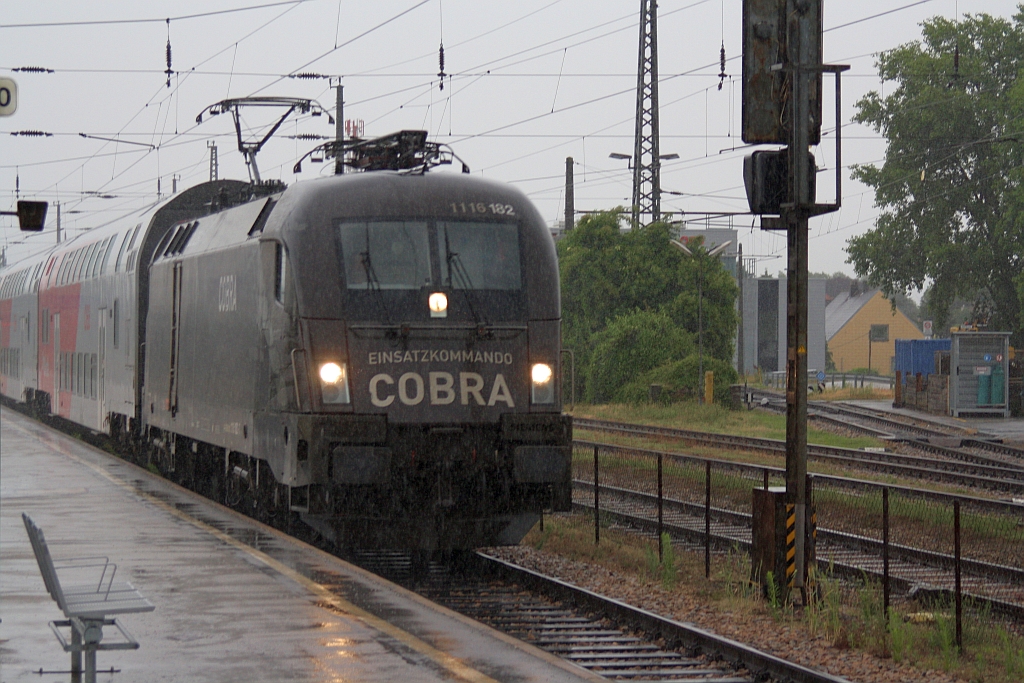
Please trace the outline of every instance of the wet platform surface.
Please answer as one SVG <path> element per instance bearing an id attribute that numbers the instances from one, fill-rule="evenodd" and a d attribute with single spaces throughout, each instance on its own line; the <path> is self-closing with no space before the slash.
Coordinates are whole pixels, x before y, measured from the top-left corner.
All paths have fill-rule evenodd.
<path id="1" fill-rule="evenodd" d="M 458 681 L 523 683 L 602 680 L 552 656 L 450 612 L 380 578 L 180 488 L 152 474 L 3 408 L 0 420 L 0 681 L 69 681 L 69 661 L 47 624 L 64 617 L 46 592 L 20 516 L 25 511 L 44 530 L 53 558 L 105 555 L 118 565 L 117 579 L 128 580 L 157 606 L 155 612 L 127 615 L 120 620 L 142 645 L 138 651 L 98 652 L 98 681 L 115 683 L 145 681 L 280 681 L 409 682 Z M 116 638 L 116 630 L 107 627 L 104 640 Z"/>

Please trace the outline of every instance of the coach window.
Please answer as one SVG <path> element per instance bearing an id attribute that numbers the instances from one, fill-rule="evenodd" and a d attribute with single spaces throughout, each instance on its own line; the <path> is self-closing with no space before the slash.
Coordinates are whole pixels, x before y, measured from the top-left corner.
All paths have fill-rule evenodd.
<path id="1" fill-rule="evenodd" d="M 105 241 L 96 244 L 92 255 L 91 255 L 87 269 L 84 277 L 88 279 L 96 276 L 98 267 L 105 245 Z"/>
<path id="2" fill-rule="evenodd" d="M 83 280 L 89 279 L 92 270 L 92 266 L 95 259 L 98 247 L 98 243 L 95 243 L 87 248 L 85 257 L 83 259 L 83 266 L 80 272 L 78 279 Z"/>
<path id="3" fill-rule="evenodd" d="M 56 286 L 62 285 L 64 273 L 67 267 L 69 259 L 67 253 L 61 257 L 59 266 L 56 273 L 53 284 Z"/>
<path id="4" fill-rule="evenodd" d="M 96 257 L 96 253 L 99 247 L 99 243 L 95 243 L 87 249 L 86 257 L 83 260 L 83 267 L 79 279 L 84 280 L 89 279 L 90 275 L 91 275 L 93 263 Z"/>
<path id="5" fill-rule="evenodd" d="M 76 251 L 72 266 L 68 274 L 68 283 L 73 284 L 78 281 L 78 275 L 81 269 L 81 265 L 86 251 L 83 247 Z"/>
<path id="6" fill-rule="evenodd" d="M 81 269 L 82 262 L 85 256 L 86 248 L 79 248 L 75 253 L 75 258 L 68 275 L 68 283 L 73 284 L 78 281 L 78 276 Z"/>
<path id="7" fill-rule="evenodd" d="M 276 242 L 275 249 L 275 267 L 274 290 L 275 299 L 283 305 L 284 301 L 285 287 L 286 269 L 287 265 L 286 260 L 286 254 L 282 244 Z"/>
<path id="8" fill-rule="evenodd" d="M 108 239 L 106 248 L 100 266 L 99 274 L 107 274 L 107 266 L 116 241 L 116 234 Z"/>
<path id="9" fill-rule="evenodd" d="M 129 240 L 133 230 L 130 230 L 124 234 L 124 238 L 122 239 L 115 265 L 115 272 L 121 272 L 124 254 Z"/>

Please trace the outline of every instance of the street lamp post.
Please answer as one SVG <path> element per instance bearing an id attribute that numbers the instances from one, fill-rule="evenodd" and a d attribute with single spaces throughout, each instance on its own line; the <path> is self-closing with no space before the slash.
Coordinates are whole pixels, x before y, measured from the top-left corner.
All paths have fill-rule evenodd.
<path id="1" fill-rule="evenodd" d="M 660 187 L 660 182 L 656 180 L 652 189 L 650 197 L 650 204 L 641 206 L 639 199 L 641 194 L 639 184 L 641 182 L 640 175 L 634 172 L 633 183 L 632 217 L 635 224 L 639 225 L 640 214 L 650 213 L 652 222 L 656 222 L 661 219 L 660 202 L 660 195 L 662 191 Z M 675 153 L 657 155 L 652 161 L 652 166 L 654 173 L 654 178 L 660 178 L 660 167 L 661 161 L 678 159 L 679 155 Z M 634 166 L 634 155 L 612 152 L 608 156 L 613 159 L 627 160 L 629 170 L 638 171 Z"/>
<path id="2" fill-rule="evenodd" d="M 702 247 L 692 249 L 678 240 L 670 240 L 670 244 L 697 261 L 698 269 L 698 355 L 699 362 L 698 375 L 698 403 L 704 403 L 704 396 L 705 386 L 703 364 L 703 287 L 705 276 L 705 263 L 708 258 L 716 257 L 723 253 L 731 243 L 731 239 L 709 250 Z"/>

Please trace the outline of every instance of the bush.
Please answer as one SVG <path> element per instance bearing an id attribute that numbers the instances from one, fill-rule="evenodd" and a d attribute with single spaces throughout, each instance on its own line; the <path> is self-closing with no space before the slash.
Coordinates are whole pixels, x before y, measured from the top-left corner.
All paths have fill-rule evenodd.
<path id="1" fill-rule="evenodd" d="M 693 352 L 693 344 L 691 335 L 672 321 L 667 315 L 645 311 L 634 311 L 613 319 L 606 329 L 593 336 L 593 349 L 586 375 L 586 399 L 593 403 L 609 402 L 626 385 L 636 380 L 639 376 L 676 358 L 685 357 Z"/>
<path id="2" fill-rule="evenodd" d="M 699 381 L 699 357 L 697 353 L 692 353 L 683 359 L 663 364 L 641 375 L 632 381 L 620 387 L 613 395 L 614 401 L 628 403 L 641 403 L 649 401 L 649 386 L 655 383 L 663 387 L 660 401 L 669 402 L 689 397 L 696 398 L 701 385 Z M 729 364 L 719 359 L 709 357 L 705 354 L 703 362 L 705 372 L 714 371 L 714 395 L 716 403 L 728 406 L 731 402 L 730 385 L 736 383 L 738 376 L 734 368 Z"/>

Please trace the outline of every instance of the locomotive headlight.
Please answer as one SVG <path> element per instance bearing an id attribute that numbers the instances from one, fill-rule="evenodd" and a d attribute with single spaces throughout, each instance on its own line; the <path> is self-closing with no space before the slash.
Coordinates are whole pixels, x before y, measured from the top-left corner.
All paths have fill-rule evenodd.
<path id="1" fill-rule="evenodd" d="M 345 375 L 343 367 L 336 363 L 330 362 L 320 366 L 320 376 L 322 381 L 326 384 L 337 384 Z"/>
<path id="2" fill-rule="evenodd" d="M 439 317 L 447 317 L 448 301 L 447 296 L 441 292 L 436 292 L 429 295 L 428 304 L 432 318 Z"/>
<path id="3" fill-rule="evenodd" d="M 532 391 L 532 402 L 535 404 L 549 404 L 554 403 L 554 375 L 552 367 L 545 363 L 535 363 L 531 369 Z"/>
<path id="4" fill-rule="evenodd" d="M 319 369 L 319 374 L 323 404 L 350 404 L 350 396 L 346 365 L 333 362 L 322 363 Z"/>

